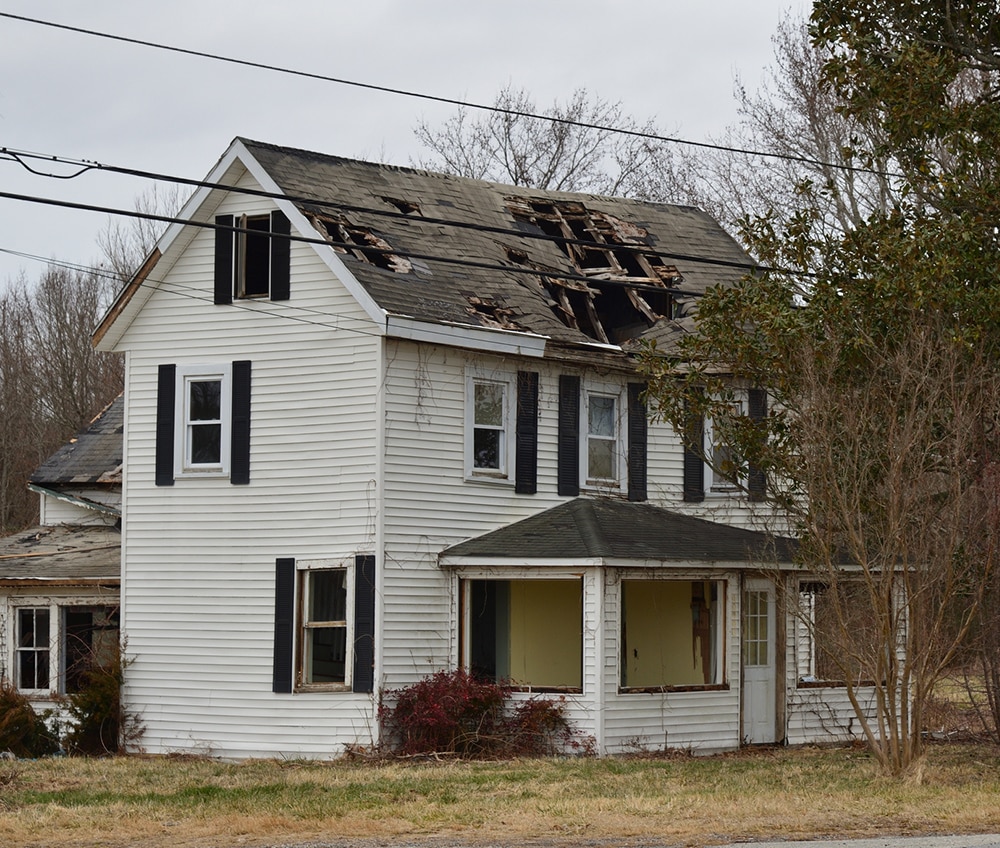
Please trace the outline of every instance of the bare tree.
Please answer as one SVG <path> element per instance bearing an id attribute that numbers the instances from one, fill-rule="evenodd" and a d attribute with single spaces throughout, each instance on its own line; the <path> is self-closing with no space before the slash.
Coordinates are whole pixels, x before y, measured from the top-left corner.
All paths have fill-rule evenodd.
<path id="1" fill-rule="evenodd" d="M 110 218 L 97 237 L 98 244 L 111 271 L 122 284 L 126 283 L 138 269 L 152 249 L 164 228 L 163 222 L 138 217 L 123 220 L 119 218 Z M 134 202 L 135 212 L 173 216 L 182 205 L 183 192 L 179 184 L 171 184 L 165 187 L 155 183 L 151 188 L 138 196 Z"/>
<path id="2" fill-rule="evenodd" d="M 500 91 L 493 102 L 494 110 L 475 118 L 468 108 L 461 108 L 439 128 L 420 122 L 415 129 L 415 135 L 434 155 L 416 162 L 421 167 L 470 177 L 552 190 L 581 191 L 667 202 L 676 195 L 671 146 L 655 138 L 612 132 L 603 126 L 635 133 L 655 135 L 659 132 L 652 119 L 642 124 L 624 113 L 621 103 L 612 103 L 590 95 L 585 89 L 578 89 L 566 104 L 556 103 L 540 112 L 528 91 L 507 87 Z M 541 114 L 551 119 L 529 117 Z"/>

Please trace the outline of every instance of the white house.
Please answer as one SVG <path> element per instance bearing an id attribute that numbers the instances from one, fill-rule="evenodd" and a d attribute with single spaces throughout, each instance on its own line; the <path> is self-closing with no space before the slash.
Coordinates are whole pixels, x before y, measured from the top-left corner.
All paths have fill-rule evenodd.
<path id="1" fill-rule="evenodd" d="M 760 742 L 797 742 L 849 735 L 852 713 L 841 690 L 819 679 L 811 647 L 781 600 L 798 585 L 789 546 L 756 531 L 755 474 L 747 496 L 704 464 L 668 426 L 648 423 L 632 353 L 638 339 L 668 340 L 690 325 L 692 306 L 708 286 L 736 281 L 750 260 L 716 223 L 697 209 L 526 189 L 344 159 L 236 139 L 192 198 L 100 325 L 94 344 L 126 355 L 122 623 L 131 657 L 124 696 L 145 723 L 144 749 L 249 756 L 329 757 L 378 740 L 378 695 L 456 665 L 511 680 L 524 692 L 564 695 L 573 721 L 604 752 L 673 746 L 709 752 Z M 761 393 L 746 392 L 747 414 L 766 414 Z"/>
<path id="2" fill-rule="evenodd" d="M 94 661 L 105 662 L 115 654 L 119 643 L 120 510 L 122 450 L 123 398 L 119 397 L 85 428 L 37 469 L 28 484 L 40 497 L 40 526 L 0 539 L 0 679 L 24 693 L 38 710 L 53 706 L 53 695 L 75 691 L 81 675 Z"/>

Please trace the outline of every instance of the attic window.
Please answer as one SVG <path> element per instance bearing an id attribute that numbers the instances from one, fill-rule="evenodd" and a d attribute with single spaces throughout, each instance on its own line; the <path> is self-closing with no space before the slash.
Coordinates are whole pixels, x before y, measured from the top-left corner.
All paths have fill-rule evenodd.
<path id="1" fill-rule="evenodd" d="M 398 273 L 411 273 L 412 265 L 408 259 L 396 253 L 388 242 L 369 228 L 353 224 L 344 218 L 334 218 L 326 216 L 316 216 L 314 220 L 322 225 L 332 243 L 333 248 L 339 253 L 346 254 L 380 268 Z"/>
<path id="2" fill-rule="evenodd" d="M 589 210 L 581 203 L 574 201 L 551 202 L 524 198 L 507 198 L 508 208 L 524 230 L 553 237 L 559 249 L 570 261 L 576 274 L 593 280 L 590 284 L 564 280 L 555 275 L 544 279 L 544 285 L 561 320 L 603 343 L 615 343 L 634 337 L 663 317 L 672 317 L 673 306 L 670 288 L 683 280 L 676 266 L 667 264 L 654 251 L 641 249 L 651 247 L 649 235 L 645 228 L 607 213 Z M 508 258 L 519 260 L 509 249 Z M 621 283 L 636 283 L 636 288 Z"/>

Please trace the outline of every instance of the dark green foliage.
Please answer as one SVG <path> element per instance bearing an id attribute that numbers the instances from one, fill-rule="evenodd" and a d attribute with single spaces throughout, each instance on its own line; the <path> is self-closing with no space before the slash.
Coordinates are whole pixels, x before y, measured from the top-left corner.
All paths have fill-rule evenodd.
<path id="1" fill-rule="evenodd" d="M 17 757 L 32 758 L 53 754 L 58 748 L 58 743 L 41 716 L 36 713 L 26 697 L 21 694 L 12 686 L 3 682 L 0 686 L 0 752 L 9 752 Z"/>
<path id="2" fill-rule="evenodd" d="M 468 758 L 491 758 L 505 756 L 541 756 L 571 751 L 588 754 L 590 747 L 577 737 L 566 718 L 563 703 L 546 699 L 533 699 L 514 704 L 511 700 L 512 690 L 508 684 L 479 679 L 462 669 L 435 673 L 408 687 L 386 692 L 379 713 L 384 743 L 394 754 L 409 755 L 448 753 Z"/>
<path id="3" fill-rule="evenodd" d="M 68 754 L 101 755 L 118 753 L 129 743 L 138 740 L 144 728 L 138 718 L 123 709 L 121 698 L 124 670 L 128 663 L 119 655 L 110 663 L 102 664 L 95 662 L 82 674 L 79 690 L 65 697 L 65 706 L 71 718 L 62 741 Z"/>

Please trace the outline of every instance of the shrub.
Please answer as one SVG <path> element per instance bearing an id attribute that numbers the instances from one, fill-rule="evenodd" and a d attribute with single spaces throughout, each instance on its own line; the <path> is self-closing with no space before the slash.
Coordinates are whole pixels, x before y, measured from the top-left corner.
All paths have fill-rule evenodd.
<path id="1" fill-rule="evenodd" d="M 501 756 L 537 756 L 573 750 L 587 752 L 590 747 L 578 740 L 566 717 L 563 702 L 537 698 L 515 704 L 511 703 L 512 690 L 509 684 L 480 679 L 463 669 L 435 673 L 405 688 L 387 691 L 379 708 L 383 747 L 395 753 L 408 756 L 446 753 L 468 758 L 489 758 Z"/>
<path id="2" fill-rule="evenodd" d="M 3 682 L 0 686 L 0 752 L 9 752 L 18 757 L 28 757 L 32 758 L 52 754 L 58 750 L 58 742 L 45 723 L 44 717 L 37 714 L 26 697 L 10 684 Z"/>
<path id="3" fill-rule="evenodd" d="M 63 703 L 69 716 L 63 740 L 66 751 L 71 754 L 98 755 L 117 753 L 129 743 L 137 740 L 144 730 L 137 716 L 125 711 L 121 699 L 124 671 L 128 664 L 123 649 L 109 662 L 94 662 L 81 674 L 79 690 L 64 697 Z"/>

